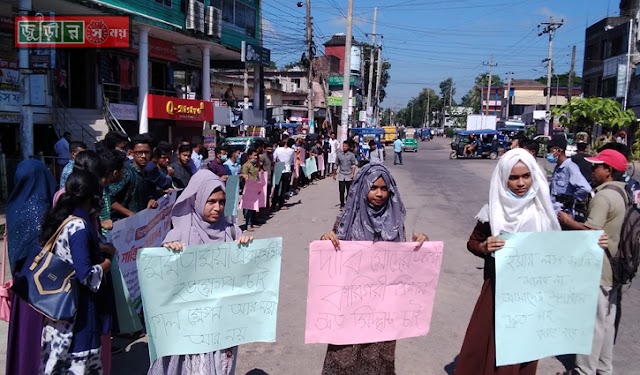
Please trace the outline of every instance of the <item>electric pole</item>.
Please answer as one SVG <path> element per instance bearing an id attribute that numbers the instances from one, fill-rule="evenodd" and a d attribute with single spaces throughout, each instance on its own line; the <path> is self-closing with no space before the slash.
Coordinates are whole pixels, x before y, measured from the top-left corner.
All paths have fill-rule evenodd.
<path id="1" fill-rule="evenodd" d="M 569 112 L 571 112 L 571 109 L 572 94 L 574 82 L 575 69 L 576 51 L 576 45 L 574 45 L 572 49 L 572 54 L 571 65 L 568 80 L 568 92 Z M 577 125 L 574 122 L 572 131 L 575 135 L 577 132 Z M 569 114 L 568 118 L 571 118 L 571 113 Z"/>
<path id="2" fill-rule="evenodd" d="M 490 62 L 483 62 L 484 67 L 485 66 L 489 66 L 488 88 L 487 92 L 486 113 L 488 116 L 489 112 L 489 104 L 491 88 L 492 80 L 492 74 L 493 68 L 498 66 L 498 64 L 494 63 L 494 58 L 492 54 L 491 57 Z"/>
<path id="3" fill-rule="evenodd" d="M 628 45 L 626 62 L 625 81 L 625 88 L 624 97 L 622 105 L 622 110 L 626 111 L 628 104 L 628 99 L 630 86 L 631 60 L 633 37 L 633 22 L 634 20 L 632 16 L 629 21 Z"/>
<path id="4" fill-rule="evenodd" d="M 409 124 L 412 128 L 413 124 L 413 120 L 414 108 L 414 104 L 412 101 L 411 107 L 410 124 Z"/>
<path id="5" fill-rule="evenodd" d="M 546 110 L 545 121 L 544 135 L 549 135 L 550 121 L 550 112 L 551 90 L 552 71 L 553 65 L 553 58 L 552 54 L 553 48 L 553 40 L 554 32 L 558 29 L 563 25 L 563 19 L 559 22 L 555 22 L 551 16 L 549 22 L 542 23 L 538 26 L 544 26 L 544 29 L 539 33 L 539 37 L 545 34 L 549 34 L 548 56 L 546 60 L 548 65 L 547 66 L 547 94 L 545 112 Z"/>
<path id="6" fill-rule="evenodd" d="M 510 108 L 509 110 L 510 102 L 510 93 L 512 81 L 512 75 L 515 73 L 513 72 L 508 72 L 508 77 L 507 92 L 506 107 L 505 116 L 505 120 L 508 120 L 509 118 L 509 114 Z"/>
<path id="7" fill-rule="evenodd" d="M 430 99 L 430 92 L 428 88 L 427 91 L 427 105 L 425 111 L 425 117 L 423 123 L 423 127 L 429 127 L 429 121 Z"/>
<path id="8" fill-rule="evenodd" d="M 345 55 L 343 67 L 343 93 L 342 102 L 341 125 L 341 143 L 347 140 L 349 121 L 350 88 L 350 63 L 352 40 L 353 6 L 353 0 L 348 0 L 347 27 L 345 41 Z"/>
<path id="9" fill-rule="evenodd" d="M 375 94 L 376 102 L 375 100 L 376 106 L 376 124 L 379 124 L 379 120 L 380 98 L 380 89 L 382 73 L 383 64 L 382 57 L 382 46 L 379 46 L 377 53 L 377 72 L 376 79 Z"/>
<path id="10" fill-rule="evenodd" d="M 572 49 L 572 54 L 570 71 L 568 79 L 568 97 L 569 101 L 571 101 L 574 82 L 575 69 L 576 53 L 576 46 L 574 45 Z"/>
<path id="11" fill-rule="evenodd" d="M 307 97 L 308 105 L 308 115 L 309 133 L 314 135 L 315 131 L 314 113 L 313 90 L 313 60 L 314 56 L 313 45 L 313 36 L 311 12 L 311 0 L 306 0 L 306 21 L 307 43 L 307 52 L 309 64 L 308 71 L 308 93 Z"/>
<path id="12" fill-rule="evenodd" d="M 377 7 L 374 7 L 374 13 L 372 33 L 372 41 L 370 55 L 369 72 L 368 83 L 367 98 L 366 105 L 367 117 L 371 116 L 373 111 L 371 106 L 373 85 L 374 66 L 376 35 L 377 9 Z"/>

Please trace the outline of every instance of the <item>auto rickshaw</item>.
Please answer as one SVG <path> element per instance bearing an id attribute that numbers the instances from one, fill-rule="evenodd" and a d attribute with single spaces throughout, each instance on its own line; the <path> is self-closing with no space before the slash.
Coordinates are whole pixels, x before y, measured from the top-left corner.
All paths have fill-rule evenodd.
<path id="1" fill-rule="evenodd" d="M 384 145 L 382 142 L 384 139 L 385 133 L 384 129 L 378 128 L 350 128 L 348 134 L 351 141 L 356 135 L 358 138 L 358 143 L 355 147 L 354 152 L 359 161 L 362 161 L 364 159 L 368 159 L 369 147 L 369 142 L 373 139 L 376 143 L 376 147 L 384 150 Z"/>
<path id="2" fill-rule="evenodd" d="M 498 131 L 487 129 L 482 130 L 468 131 L 456 131 L 451 142 L 451 146 L 450 159 L 465 158 L 478 158 L 495 160 L 498 156 L 498 151 L 500 147 L 504 147 L 504 145 L 501 146 L 498 140 Z M 471 143 L 471 136 L 472 134 L 480 139 L 480 146 L 475 149 L 473 155 L 465 157 L 464 152 L 464 146 Z"/>

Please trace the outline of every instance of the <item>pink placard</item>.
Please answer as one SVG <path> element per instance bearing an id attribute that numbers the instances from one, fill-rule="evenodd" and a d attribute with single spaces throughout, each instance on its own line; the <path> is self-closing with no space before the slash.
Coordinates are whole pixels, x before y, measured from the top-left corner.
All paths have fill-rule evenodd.
<path id="1" fill-rule="evenodd" d="M 251 210 L 258 211 L 260 207 L 260 196 L 263 195 L 264 197 L 262 182 L 251 179 L 246 180 L 242 199 L 241 208 Z"/>
<path id="2" fill-rule="evenodd" d="M 429 331 L 437 284 L 439 276 L 443 252 L 443 242 L 426 242 L 419 250 L 415 250 L 416 243 L 340 241 L 340 250 L 336 251 L 330 241 L 315 241 L 310 244 L 310 260 L 305 337 L 305 343 L 328 343 L 342 345 L 377 342 L 425 335 Z"/>
<path id="3" fill-rule="evenodd" d="M 319 171 L 323 171 L 325 170 L 324 157 L 323 155 L 319 155 L 315 158 L 317 158 L 317 168 Z"/>

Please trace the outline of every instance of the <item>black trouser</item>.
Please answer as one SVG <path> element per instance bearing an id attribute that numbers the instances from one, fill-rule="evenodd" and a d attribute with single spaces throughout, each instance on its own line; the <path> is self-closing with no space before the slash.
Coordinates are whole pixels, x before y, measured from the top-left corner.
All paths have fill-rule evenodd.
<path id="1" fill-rule="evenodd" d="M 276 188 L 275 196 L 278 197 L 274 201 L 274 207 L 281 208 L 284 204 L 286 195 L 289 191 L 291 179 L 291 171 L 286 173 L 282 173 L 280 183 Z"/>
<path id="2" fill-rule="evenodd" d="M 270 206 L 271 208 L 271 199 L 272 185 L 271 181 L 272 181 L 269 177 L 269 182 L 267 186 L 267 192 L 266 203 L 266 207 L 268 210 Z M 275 198 L 275 192 L 274 194 L 274 200 Z"/>
<path id="3" fill-rule="evenodd" d="M 339 186 L 340 204 L 342 208 L 345 204 L 345 197 L 349 195 L 348 194 L 352 181 L 339 181 Z"/>

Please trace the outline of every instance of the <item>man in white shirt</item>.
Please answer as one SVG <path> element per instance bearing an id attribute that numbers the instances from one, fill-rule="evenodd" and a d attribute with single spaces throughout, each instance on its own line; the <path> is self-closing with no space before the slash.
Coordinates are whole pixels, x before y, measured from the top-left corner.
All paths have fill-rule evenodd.
<path id="1" fill-rule="evenodd" d="M 377 148 L 377 145 L 375 140 L 371 140 L 369 143 L 369 162 L 372 164 L 384 164 L 384 150 Z"/>
<path id="2" fill-rule="evenodd" d="M 284 164 L 284 168 L 279 185 L 275 187 L 274 207 L 277 209 L 286 209 L 284 207 L 285 197 L 289 190 L 292 173 L 292 166 L 294 161 L 295 151 L 290 147 L 296 142 L 292 139 L 283 139 L 274 153 L 274 160 L 277 164 L 279 162 Z"/>
<path id="3" fill-rule="evenodd" d="M 335 134 L 331 133 L 331 138 L 329 142 L 330 147 L 330 151 L 328 156 L 327 165 L 328 169 L 327 173 L 330 174 L 334 173 L 337 156 L 337 153 L 339 144 L 338 140 L 336 138 Z"/>
<path id="4" fill-rule="evenodd" d="M 201 151 L 204 145 L 203 137 L 199 136 L 193 136 L 191 145 L 192 147 L 192 152 L 191 159 L 195 167 L 196 171 L 201 170 L 203 161 L 203 156 L 201 155 Z"/>

